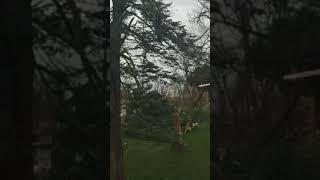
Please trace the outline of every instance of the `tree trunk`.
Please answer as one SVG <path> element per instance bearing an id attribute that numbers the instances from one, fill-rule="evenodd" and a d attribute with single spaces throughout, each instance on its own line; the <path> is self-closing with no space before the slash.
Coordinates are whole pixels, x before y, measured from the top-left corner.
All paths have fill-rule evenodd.
<path id="1" fill-rule="evenodd" d="M 175 138 L 175 139 L 172 145 L 172 150 L 176 151 L 177 152 L 181 152 L 184 148 L 182 140 L 182 136 L 181 125 L 180 113 L 181 109 L 177 109 L 177 111 L 175 113 L 173 118 L 174 122 Z"/>
<path id="2" fill-rule="evenodd" d="M 110 117 L 111 122 L 110 123 L 110 180 L 124 180 L 123 156 L 121 136 L 121 131 L 120 127 L 121 123 L 120 110 L 120 51 L 121 47 L 120 43 L 121 37 L 122 11 L 123 7 L 121 7 L 123 2 L 121 1 L 113 1 L 113 21 L 110 26 L 111 52 L 110 56 L 111 66 L 111 73 L 110 106 L 111 110 Z"/>

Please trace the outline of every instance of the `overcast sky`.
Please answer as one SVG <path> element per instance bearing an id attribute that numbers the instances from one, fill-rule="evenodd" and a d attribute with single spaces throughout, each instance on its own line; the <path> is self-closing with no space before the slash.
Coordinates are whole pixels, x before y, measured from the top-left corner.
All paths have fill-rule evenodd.
<path id="1" fill-rule="evenodd" d="M 173 15 L 173 19 L 177 21 L 182 21 L 182 23 L 186 25 L 188 30 L 190 30 L 192 27 L 189 21 L 191 17 L 189 16 L 194 12 L 197 7 L 199 7 L 198 2 L 197 0 L 164 0 L 164 2 L 172 2 L 171 11 L 172 9 Z"/>

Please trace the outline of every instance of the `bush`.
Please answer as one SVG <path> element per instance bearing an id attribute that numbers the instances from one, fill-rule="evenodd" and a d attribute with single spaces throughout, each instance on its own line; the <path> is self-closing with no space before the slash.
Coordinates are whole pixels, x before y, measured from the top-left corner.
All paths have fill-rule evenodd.
<path id="1" fill-rule="evenodd" d="M 174 110 L 173 106 L 169 104 L 169 102 L 156 91 L 146 92 L 135 90 L 129 98 L 129 104 L 128 102 L 126 121 L 128 124 L 127 128 L 125 132 L 126 135 L 132 137 L 146 139 L 150 139 L 158 141 L 169 142 L 172 140 L 174 131 L 173 130 L 173 121 L 172 117 Z"/>

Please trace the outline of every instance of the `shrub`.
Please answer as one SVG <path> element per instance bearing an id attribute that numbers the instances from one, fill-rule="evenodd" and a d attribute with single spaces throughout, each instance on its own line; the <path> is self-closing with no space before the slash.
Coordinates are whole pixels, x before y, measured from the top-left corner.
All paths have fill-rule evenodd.
<path id="1" fill-rule="evenodd" d="M 149 139 L 160 141 L 168 142 L 172 140 L 173 136 L 173 123 L 172 117 L 174 110 L 173 106 L 169 104 L 169 102 L 156 91 L 146 92 L 135 90 L 129 97 L 129 104 L 128 102 L 126 121 L 128 125 L 125 132 L 127 136 L 138 138 Z"/>

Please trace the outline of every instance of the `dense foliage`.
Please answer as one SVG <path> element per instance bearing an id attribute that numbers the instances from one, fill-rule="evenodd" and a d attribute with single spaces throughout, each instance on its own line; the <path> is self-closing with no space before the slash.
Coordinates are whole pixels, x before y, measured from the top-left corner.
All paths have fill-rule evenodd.
<path id="1" fill-rule="evenodd" d="M 197 67 L 190 73 L 189 80 L 189 84 L 194 86 L 198 86 L 199 84 L 208 83 L 210 82 L 210 68 L 209 64 L 204 64 L 202 65 Z"/>
<path id="2" fill-rule="evenodd" d="M 134 96 L 130 96 L 129 101 L 127 115 L 126 120 L 128 124 L 126 132 L 130 137 L 134 137 L 169 142 L 173 139 L 173 117 L 174 107 L 163 97 L 156 91 L 145 92 L 137 90 L 133 92 Z"/>

